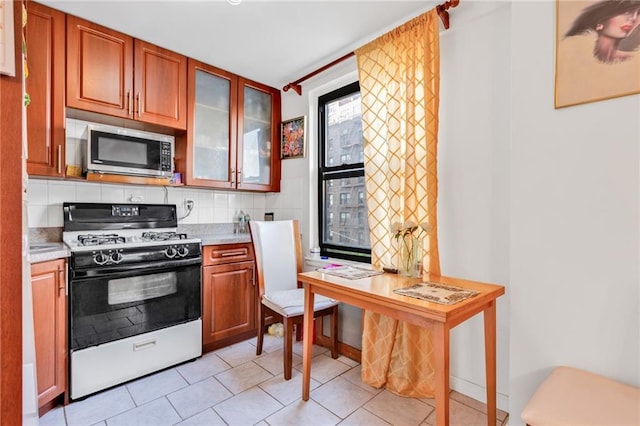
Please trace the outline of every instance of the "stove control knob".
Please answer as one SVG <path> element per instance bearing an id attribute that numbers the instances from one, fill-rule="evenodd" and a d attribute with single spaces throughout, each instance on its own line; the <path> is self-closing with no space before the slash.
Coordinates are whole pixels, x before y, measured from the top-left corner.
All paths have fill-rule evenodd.
<path id="1" fill-rule="evenodd" d="M 182 257 L 184 257 L 188 255 L 189 251 L 187 246 L 185 245 L 181 246 L 180 246 L 177 251 L 179 256 Z"/>
<path id="2" fill-rule="evenodd" d="M 123 259 L 123 257 L 121 253 L 116 251 L 111 254 L 110 259 L 113 263 L 120 263 Z"/>
<path id="3" fill-rule="evenodd" d="M 102 252 L 97 252 L 99 253 L 94 254 L 93 261 L 98 265 L 104 265 L 109 259 L 109 257 Z"/>
<path id="4" fill-rule="evenodd" d="M 177 252 L 176 248 L 172 246 L 173 247 L 168 247 L 165 251 L 165 255 L 169 258 L 173 258 L 176 256 Z"/>

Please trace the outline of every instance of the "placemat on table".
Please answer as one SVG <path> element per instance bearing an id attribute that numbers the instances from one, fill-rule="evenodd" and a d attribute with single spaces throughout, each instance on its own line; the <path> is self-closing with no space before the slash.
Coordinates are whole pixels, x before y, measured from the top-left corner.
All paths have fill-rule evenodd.
<path id="1" fill-rule="evenodd" d="M 342 278 L 351 279 L 358 279 L 365 278 L 381 274 L 383 274 L 383 271 L 361 268 L 350 266 L 329 265 L 322 268 L 317 269 L 317 271 L 331 275 L 337 276 Z"/>
<path id="2" fill-rule="evenodd" d="M 424 282 L 408 287 L 394 290 L 394 293 L 411 297 L 441 304 L 450 305 L 463 301 L 470 297 L 476 296 L 479 293 L 476 291 L 434 282 Z"/>

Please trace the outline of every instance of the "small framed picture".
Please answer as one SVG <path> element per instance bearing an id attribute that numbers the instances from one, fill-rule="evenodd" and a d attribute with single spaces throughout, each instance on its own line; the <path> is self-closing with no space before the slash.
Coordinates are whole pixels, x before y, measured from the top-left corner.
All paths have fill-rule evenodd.
<path id="1" fill-rule="evenodd" d="M 282 122 L 281 131 L 281 159 L 296 158 L 304 157 L 305 153 L 306 137 L 306 116 L 302 116 L 288 120 Z"/>
<path id="2" fill-rule="evenodd" d="M 555 107 L 559 108 L 636 94 L 640 93 L 640 17 L 640 0 L 556 0 L 556 56 Z"/>

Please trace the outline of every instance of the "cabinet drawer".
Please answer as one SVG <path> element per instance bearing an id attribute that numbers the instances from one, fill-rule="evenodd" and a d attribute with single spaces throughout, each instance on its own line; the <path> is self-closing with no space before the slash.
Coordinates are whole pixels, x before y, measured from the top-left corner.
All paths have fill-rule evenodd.
<path id="1" fill-rule="evenodd" d="M 203 266 L 207 266 L 247 261 L 251 261 L 255 258 L 253 256 L 252 243 L 239 243 L 235 244 L 211 245 L 203 247 L 204 251 L 203 256 Z"/>

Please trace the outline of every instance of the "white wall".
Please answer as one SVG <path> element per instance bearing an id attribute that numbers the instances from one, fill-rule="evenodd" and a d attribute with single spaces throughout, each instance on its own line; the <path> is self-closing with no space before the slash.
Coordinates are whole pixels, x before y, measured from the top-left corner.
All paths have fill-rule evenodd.
<path id="1" fill-rule="evenodd" d="M 441 32 L 441 95 L 439 149 L 439 239 L 443 274 L 503 284 L 507 291 L 498 303 L 498 407 L 510 412 L 510 424 L 522 424 L 520 413 L 535 389 L 554 366 L 564 364 L 586 369 L 638 386 L 640 382 L 640 275 L 640 210 L 640 96 L 635 95 L 558 110 L 554 109 L 555 0 L 526 1 L 466 2 L 452 12 L 452 29 Z M 484 400 L 484 351 L 481 316 L 454 329 L 452 334 L 451 387 L 480 400 Z M 282 176 L 302 182 L 302 197 L 296 192 L 279 194 L 279 201 L 302 215 L 305 249 L 314 245 L 314 162 L 309 160 L 315 135 L 310 135 L 306 160 L 284 160 Z M 338 81 L 356 70 L 355 61 L 348 61 L 303 84 L 303 96 L 283 92 L 283 119 L 314 113 L 311 97 L 339 86 Z M 271 208 L 272 195 L 267 196 L 267 211 Z"/>
<path id="2" fill-rule="evenodd" d="M 509 206 L 510 56 L 510 2 L 465 2 L 453 11 L 450 29 L 441 32 L 441 90 L 438 162 L 439 195 L 438 200 L 438 224 L 441 271 L 443 275 L 499 284 L 506 286 L 506 294 L 497 301 L 497 387 L 499 408 L 508 411 L 509 383 Z M 451 384 L 453 388 L 478 400 L 486 401 L 484 357 L 483 316 L 479 315 L 455 328 L 451 335 Z"/>
<path id="3" fill-rule="evenodd" d="M 554 91 L 555 1 L 514 1 L 511 18 L 512 105 L 510 170 L 510 313 L 510 407 L 512 424 L 520 424 L 519 414 L 534 390 L 555 365 L 568 365 L 586 369 L 640 387 L 639 314 L 640 299 L 639 254 L 639 196 L 640 96 L 636 95 L 555 110 L 553 95 Z"/>

